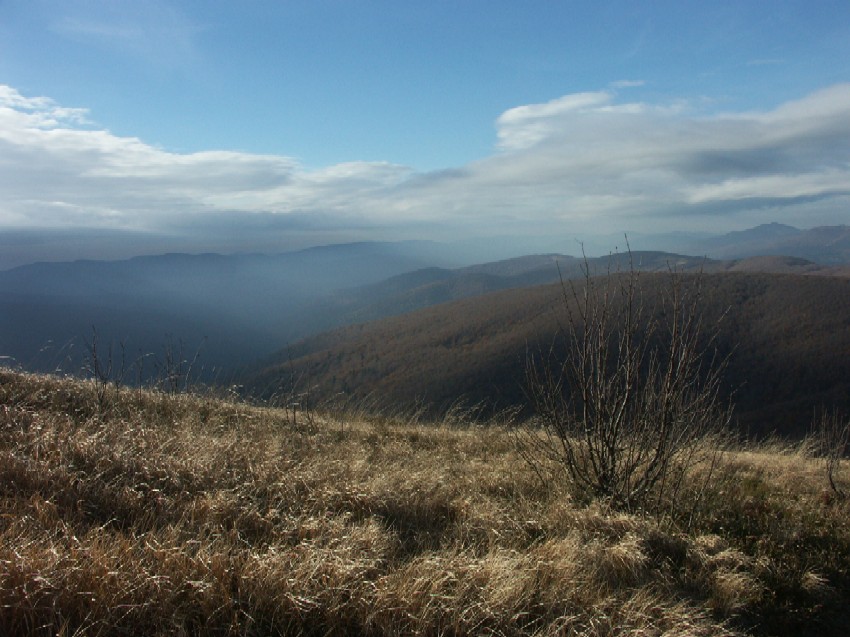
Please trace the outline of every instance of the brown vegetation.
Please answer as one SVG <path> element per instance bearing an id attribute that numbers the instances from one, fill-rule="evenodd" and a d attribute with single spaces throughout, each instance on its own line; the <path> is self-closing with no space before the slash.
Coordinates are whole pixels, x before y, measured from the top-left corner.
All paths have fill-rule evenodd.
<path id="1" fill-rule="evenodd" d="M 497 408 L 525 403 L 522 387 L 527 350 L 547 349 L 563 325 L 562 288 L 557 284 L 504 291 L 440 305 L 397 317 L 322 334 L 292 346 L 277 363 L 245 380 L 252 392 L 266 397 L 287 388 L 292 378 L 310 379 L 303 386 L 317 402 L 335 398 L 341 393 L 360 399 L 377 395 L 387 406 L 425 403 L 436 406 L 436 412 L 464 396 L 472 405 L 481 401 L 498 401 Z M 762 436 L 774 432 L 800 438 L 806 434 L 814 409 L 830 404 L 850 412 L 850 278 L 748 273 L 704 274 L 702 309 L 709 323 L 728 310 L 716 342 L 721 355 L 730 354 L 723 387 L 724 397 L 734 396 L 737 420 L 743 433 Z M 667 274 L 641 274 L 645 295 L 660 293 L 668 281 Z"/>
<path id="2" fill-rule="evenodd" d="M 507 422 L 474 427 L 455 411 L 451 423 L 421 424 L 413 417 L 331 413 L 303 416 L 211 398 L 114 389 L 100 402 L 92 382 L 0 372 L 0 634 L 89 635 L 145 634 L 582 635 L 843 635 L 850 620 L 850 512 L 847 501 L 833 497 L 821 460 L 810 457 L 807 446 L 745 448 L 726 453 L 689 531 L 678 520 L 612 511 L 600 503 L 576 504 L 559 484 L 542 482 L 518 453 Z M 842 486 L 850 480 L 846 466 L 839 465 L 832 477 Z"/>

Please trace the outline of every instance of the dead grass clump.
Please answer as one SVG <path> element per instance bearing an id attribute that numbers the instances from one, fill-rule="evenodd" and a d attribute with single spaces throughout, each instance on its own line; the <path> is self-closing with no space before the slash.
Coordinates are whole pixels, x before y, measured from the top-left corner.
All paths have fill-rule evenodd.
<path id="1" fill-rule="evenodd" d="M 426 426 L 411 420 L 349 421 L 344 426 L 313 413 L 310 428 L 293 425 L 290 413 L 208 398 L 143 392 L 119 393 L 108 414 L 84 411 L 86 383 L 0 371 L 0 634 L 118 635 L 123 634 L 606 635 L 843 634 L 850 595 L 850 519 L 846 503 L 822 500 L 823 472 L 807 454 L 753 449 L 725 454 L 723 470 L 736 479 L 718 482 L 694 523 L 613 509 L 604 503 L 576 504 L 565 489 L 544 488 L 512 444 L 512 433 L 503 427 Z"/>

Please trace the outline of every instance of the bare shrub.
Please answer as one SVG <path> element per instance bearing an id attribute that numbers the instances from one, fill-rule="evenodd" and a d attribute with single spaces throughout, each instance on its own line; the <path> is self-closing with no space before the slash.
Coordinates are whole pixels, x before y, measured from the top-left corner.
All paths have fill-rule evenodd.
<path id="1" fill-rule="evenodd" d="M 833 493 L 840 498 L 845 499 L 848 493 L 837 483 L 836 479 L 840 464 L 850 448 L 850 420 L 834 409 L 833 411 L 823 411 L 815 420 L 813 424 L 813 436 L 816 449 L 819 455 L 823 458 L 828 482 Z"/>
<path id="2" fill-rule="evenodd" d="M 644 290 L 633 263 L 627 272 L 609 272 L 599 277 L 592 276 L 585 261 L 583 282 L 561 282 L 566 321 L 557 340 L 544 355 L 530 355 L 527 367 L 527 392 L 537 417 L 521 432 L 522 451 L 544 480 L 552 467 L 564 471 L 575 493 L 583 499 L 601 499 L 622 510 L 658 509 L 665 503 L 677 510 L 687 475 L 699 467 L 703 486 L 709 484 L 719 456 L 718 442 L 706 442 L 726 429 L 732 413 L 720 396 L 721 375 L 726 361 L 716 353 L 715 343 L 720 321 L 705 326 L 700 309 L 702 275 L 685 276 L 670 269 L 666 286 Z M 691 506 L 700 496 L 701 490 L 687 489 Z"/>

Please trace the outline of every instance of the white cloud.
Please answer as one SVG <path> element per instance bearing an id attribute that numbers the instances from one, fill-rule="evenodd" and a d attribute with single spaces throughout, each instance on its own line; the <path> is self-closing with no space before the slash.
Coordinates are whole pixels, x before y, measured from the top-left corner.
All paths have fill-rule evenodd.
<path id="1" fill-rule="evenodd" d="M 610 86 L 613 88 L 629 88 L 640 87 L 645 85 L 645 81 L 641 80 L 621 80 L 619 81 L 612 82 Z"/>
<path id="2" fill-rule="evenodd" d="M 145 218 L 216 206 L 216 196 L 228 196 L 240 192 L 269 190 L 290 179 L 297 164 L 290 158 L 215 151 L 186 154 L 177 154 L 153 147 L 137 139 L 112 135 L 108 131 L 87 129 L 79 125 L 87 113 L 83 110 L 61 108 L 48 98 L 25 98 L 9 87 L 0 87 L 0 222 L 20 224 L 22 220 L 33 226 L 100 223 L 107 217 L 115 224 L 138 225 Z M 66 223 L 61 222 L 63 210 L 77 212 L 65 215 Z M 85 210 L 90 211 L 91 219 L 86 220 Z"/>
<path id="3" fill-rule="evenodd" d="M 61 108 L 48 98 L 26 98 L 10 87 L 0 87 L 0 225 L 47 227 L 106 224 L 121 227 L 154 228 L 172 216 L 239 209 L 244 212 L 293 212 L 301 210 L 331 209 L 341 213 L 359 214 L 358 201 L 369 198 L 370 194 L 396 186 L 411 173 L 409 169 L 384 162 L 353 162 L 305 172 L 295 160 L 284 156 L 215 151 L 180 154 L 157 148 L 135 138 L 117 136 L 103 130 L 89 130 L 78 125 L 86 111 Z"/>
<path id="4" fill-rule="evenodd" d="M 846 170 L 829 169 L 822 172 L 792 175 L 771 175 L 760 177 L 726 179 L 720 183 L 697 186 L 689 190 L 687 199 L 688 203 L 699 204 L 724 201 L 738 201 L 750 199 L 778 200 L 787 199 L 814 198 L 832 195 L 850 195 L 850 171 Z"/>
<path id="5" fill-rule="evenodd" d="M 613 96 L 607 92 L 586 92 L 568 95 L 542 104 L 524 105 L 507 110 L 497 119 L 497 131 L 500 147 L 506 150 L 517 150 L 533 146 L 558 131 L 559 123 L 567 118 L 594 108 L 609 104 Z"/>
<path id="6" fill-rule="evenodd" d="M 3 118 L 0 122 L 0 134 L 13 131 L 17 128 L 37 128 L 50 129 L 64 124 L 70 126 L 87 124 L 88 109 L 61 107 L 52 100 L 45 97 L 28 98 L 23 96 L 14 88 L 0 84 L 0 114 Z"/>
<path id="7" fill-rule="evenodd" d="M 86 123 L 85 109 L 68 109 L 42 97 L 26 98 L 10 87 L 0 87 L 0 227 L 86 227 L 167 230 L 190 218 L 195 228 L 211 215 L 232 220 L 250 213 L 316 215 L 326 229 L 334 218 L 341 224 L 397 225 L 435 221 L 449 228 L 463 226 L 547 231 L 567 227 L 595 232 L 666 228 L 687 229 L 691 223 L 722 215 L 745 222 L 768 202 L 774 219 L 804 225 L 814 199 L 835 203 L 835 223 L 847 222 L 846 195 L 850 189 L 850 85 L 836 85 L 764 112 L 710 114 L 696 110 L 685 101 L 662 104 L 623 101 L 609 91 L 580 93 L 509 109 L 497 119 L 497 149 L 490 156 L 458 168 L 424 174 L 387 162 L 348 162 L 308 171 L 290 157 L 217 151 L 182 154 L 158 148 L 136 138 L 117 136 Z"/>
<path id="8" fill-rule="evenodd" d="M 609 93 L 583 93 L 542 104 L 513 108 L 498 119 L 500 147 L 507 151 L 482 162 L 477 171 L 494 189 L 503 191 L 533 185 L 540 188 L 541 199 L 560 200 L 576 217 L 609 219 L 622 225 L 635 215 L 649 223 L 660 212 L 677 208 L 681 216 L 711 213 L 710 204 L 717 204 L 717 211 L 744 207 L 748 199 L 769 198 L 781 201 L 843 193 L 850 187 L 850 84 L 832 86 L 770 111 L 708 115 L 692 111 L 686 102 L 656 105 L 616 101 Z M 536 196 L 529 192 L 526 203 Z"/>

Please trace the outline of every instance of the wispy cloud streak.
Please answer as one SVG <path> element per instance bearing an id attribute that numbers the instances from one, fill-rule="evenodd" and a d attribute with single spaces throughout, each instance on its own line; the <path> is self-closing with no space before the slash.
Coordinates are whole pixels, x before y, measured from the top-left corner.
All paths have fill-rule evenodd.
<path id="1" fill-rule="evenodd" d="M 110 2 L 98 2 L 94 8 L 91 2 L 80 3 L 68 2 L 63 5 L 63 14 L 52 21 L 51 30 L 61 36 L 74 41 L 107 49 L 111 52 L 135 58 L 147 64 L 165 68 L 188 68 L 199 56 L 196 38 L 204 30 L 203 26 L 193 22 L 174 6 L 157 0 L 145 0 L 145 2 L 120 3 Z"/>

